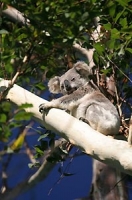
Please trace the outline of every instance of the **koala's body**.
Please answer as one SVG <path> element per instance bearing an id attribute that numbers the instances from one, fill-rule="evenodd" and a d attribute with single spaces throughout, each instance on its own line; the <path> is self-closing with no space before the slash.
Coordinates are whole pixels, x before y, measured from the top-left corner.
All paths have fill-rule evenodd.
<path id="1" fill-rule="evenodd" d="M 92 128 L 105 135 L 113 135 L 118 134 L 119 129 L 120 125 L 120 121 L 118 113 L 114 105 L 92 84 L 91 83 L 89 77 L 91 75 L 91 71 L 87 64 L 81 61 L 76 63 L 73 67 L 74 68 L 69 69 L 66 73 L 59 77 L 60 76 L 56 76 L 53 78 L 51 78 L 48 84 L 49 89 L 51 93 L 62 93 L 64 96 L 46 103 L 40 105 L 40 111 L 45 110 L 52 108 L 58 108 L 66 110 L 68 110 L 72 116 L 77 117 L 75 118 L 86 120 L 87 122 Z"/>

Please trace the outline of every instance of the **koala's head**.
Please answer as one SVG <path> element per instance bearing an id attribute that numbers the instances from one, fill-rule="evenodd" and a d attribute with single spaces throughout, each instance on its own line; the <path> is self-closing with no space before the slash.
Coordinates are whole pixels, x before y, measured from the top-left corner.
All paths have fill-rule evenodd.
<path id="1" fill-rule="evenodd" d="M 80 87 L 81 87 L 86 83 L 89 81 L 89 75 L 91 74 L 91 70 L 87 64 L 83 62 L 80 61 L 75 64 L 74 64 L 73 68 L 69 69 L 66 73 L 59 77 L 60 76 L 56 76 L 53 78 L 51 78 L 48 84 L 48 85 L 50 92 L 55 93 L 69 94 L 76 90 Z"/>

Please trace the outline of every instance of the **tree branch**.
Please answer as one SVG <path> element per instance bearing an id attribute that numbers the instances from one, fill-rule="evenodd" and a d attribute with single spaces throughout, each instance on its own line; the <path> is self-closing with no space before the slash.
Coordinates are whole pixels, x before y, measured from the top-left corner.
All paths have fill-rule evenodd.
<path id="1" fill-rule="evenodd" d="M 5 200 L 14 200 L 16 197 L 24 192 L 25 192 L 33 187 L 39 182 L 45 179 L 49 174 L 54 167 L 55 167 L 56 163 L 57 162 L 48 162 L 46 158 L 53 155 L 55 153 L 60 155 L 60 144 L 61 146 L 62 142 L 65 142 L 64 139 L 60 139 L 60 140 L 55 141 L 55 145 L 54 149 L 49 151 L 46 156 L 43 163 L 42 164 L 38 170 L 27 180 L 23 181 L 13 188 L 12 189 L 8 189 L 2 194 L 0 194 L 0 199 Z M 61 156 L 65 157 L 64 158 L 68 155 L 61 152 Z"/>
<path id="2" fill-rule="evenodd" d="M 90 68 L 91 68 L 96 65 L 94 64 L 93 59 L 93 54 L 95 49 L 87 49 L 80 46 L 80 45 L 76 43 L 72 46 L 77 50 L 75 51 L 79 51 L 81 54 L 85 55 L 85 56 L 87 59 L 89 63 Z"/>
<path id="3" fill-rule="evenodd" d="M 29 19 L 26 18 L 23 13 L 22 13 L 13 7 L 12 7 L 8 5 L 7 4 L 7 8 L 3 10 L 4 5 L 2 2 L 1 8 L 3 17 L 4 16 L 5 16 L 10 20 L 16 23 L 16 22 L 22 25 L 29 25 L 30 22 Z"/>
<path id="4" fill-rule="evenodd" d="M 52 130 L 56 132 L 61 136 L 72 143 L 74 145 L 78 146 L 82 151 L 96 159 L 114 167 L 121 171 L 130 175 L 132 175 L 132 149 L 130 145 L 125 141 L 120 141 L 106 136 L 94 130 L 89 126 L 83 122 L 71 116 L 67 113 L 61 110 L 57 109 L 50 109 L 47 115 L 43 113 L 43 120 L 38 108 L 40 104 L 45 102 L 45 100 L 18 86 L 19 85 L 15 85 L 8 91 L 7 98 L 12 102 L 16 104 L 16 105 L 20 105 L 26 103 L 32 103 L 34 107 L 30 108 L 26 108 L 26 112 L 32 112 L 35 118 L 39 123 L 44 125 L 47 129 Z M 7 87 L 8 87 L 9 81 L 5 80 L 1 80 L 0 85 L 0 89 L 1 91 Z"/>

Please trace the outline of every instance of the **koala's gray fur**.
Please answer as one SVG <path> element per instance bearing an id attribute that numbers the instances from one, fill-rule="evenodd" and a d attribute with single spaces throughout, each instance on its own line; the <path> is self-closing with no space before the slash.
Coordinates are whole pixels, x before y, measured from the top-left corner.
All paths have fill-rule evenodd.
<path id="1" fill-rule="evenodd" d="M 58 108 L 70 111 L 71 115 L 79 119 L 83 119 L 87 121 L 90 126 L 94 129 L 106 135 L 113 135 L 118 134 L 119 129 L 120 125 L 120 120 L 118 114 L 118 113 L 115 107 L 98 89 L 91 84 L 89 77 L 91 75 L 91 71 L 87 64 L 83 62 L 80 61 L 75 64 L 74 64 L 73 68 L 69 69 L 66 73 L 59 77 L 60 76 L 54 76 L 56 77 L 50 79 L 48 85 L 50 92 L 55 93 L 62 93 L 64 96 L 41 105 L 40 106 L 40 113 L 42 110 L 46 110 L 50 108 Z"/>

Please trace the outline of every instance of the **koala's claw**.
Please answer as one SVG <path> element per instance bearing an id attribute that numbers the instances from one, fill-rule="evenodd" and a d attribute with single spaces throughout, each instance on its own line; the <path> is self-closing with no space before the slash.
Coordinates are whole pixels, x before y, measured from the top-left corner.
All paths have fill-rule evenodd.
<path id="1" fill-rule="evenodd" d="M 42 111 L 47 112 L 50 108 L 48 105 L 47 107 L 45 103 L 42 104 L 40 104 L 39 108 L 39 112 L 42 113 L 44 112 Z"/>
<path id="2" fill-rule="evenodd" d="M 70 114 L 70 110 L 69 109 L 65 109 L 65 113 L 66 111 L 69 115 Z"/>
<path id="3" fill-rule="evenodd" d="M 39 108 L 39 112 L 42 113 L 44 112 L 42 111 L 46 110 L 44 108 L 44 104 L 40 104 Z"/>
<path id="4" fill-rule="evenodd" d="M 46 103 L 40 104 L 39 108 L 39 112 L 42 113 L 44 112 L 42 111 L 47 112 L 48 112 L 49 109 L 53 107 L 51 103 L 52 102 L 48 102 Z"/>
<path id="5" fill-rule="evenodd" d="M 89 126 L 89 121 L 86 119 L 82 117 L 81 117 L 78 119 L 88 124 Z"/>

